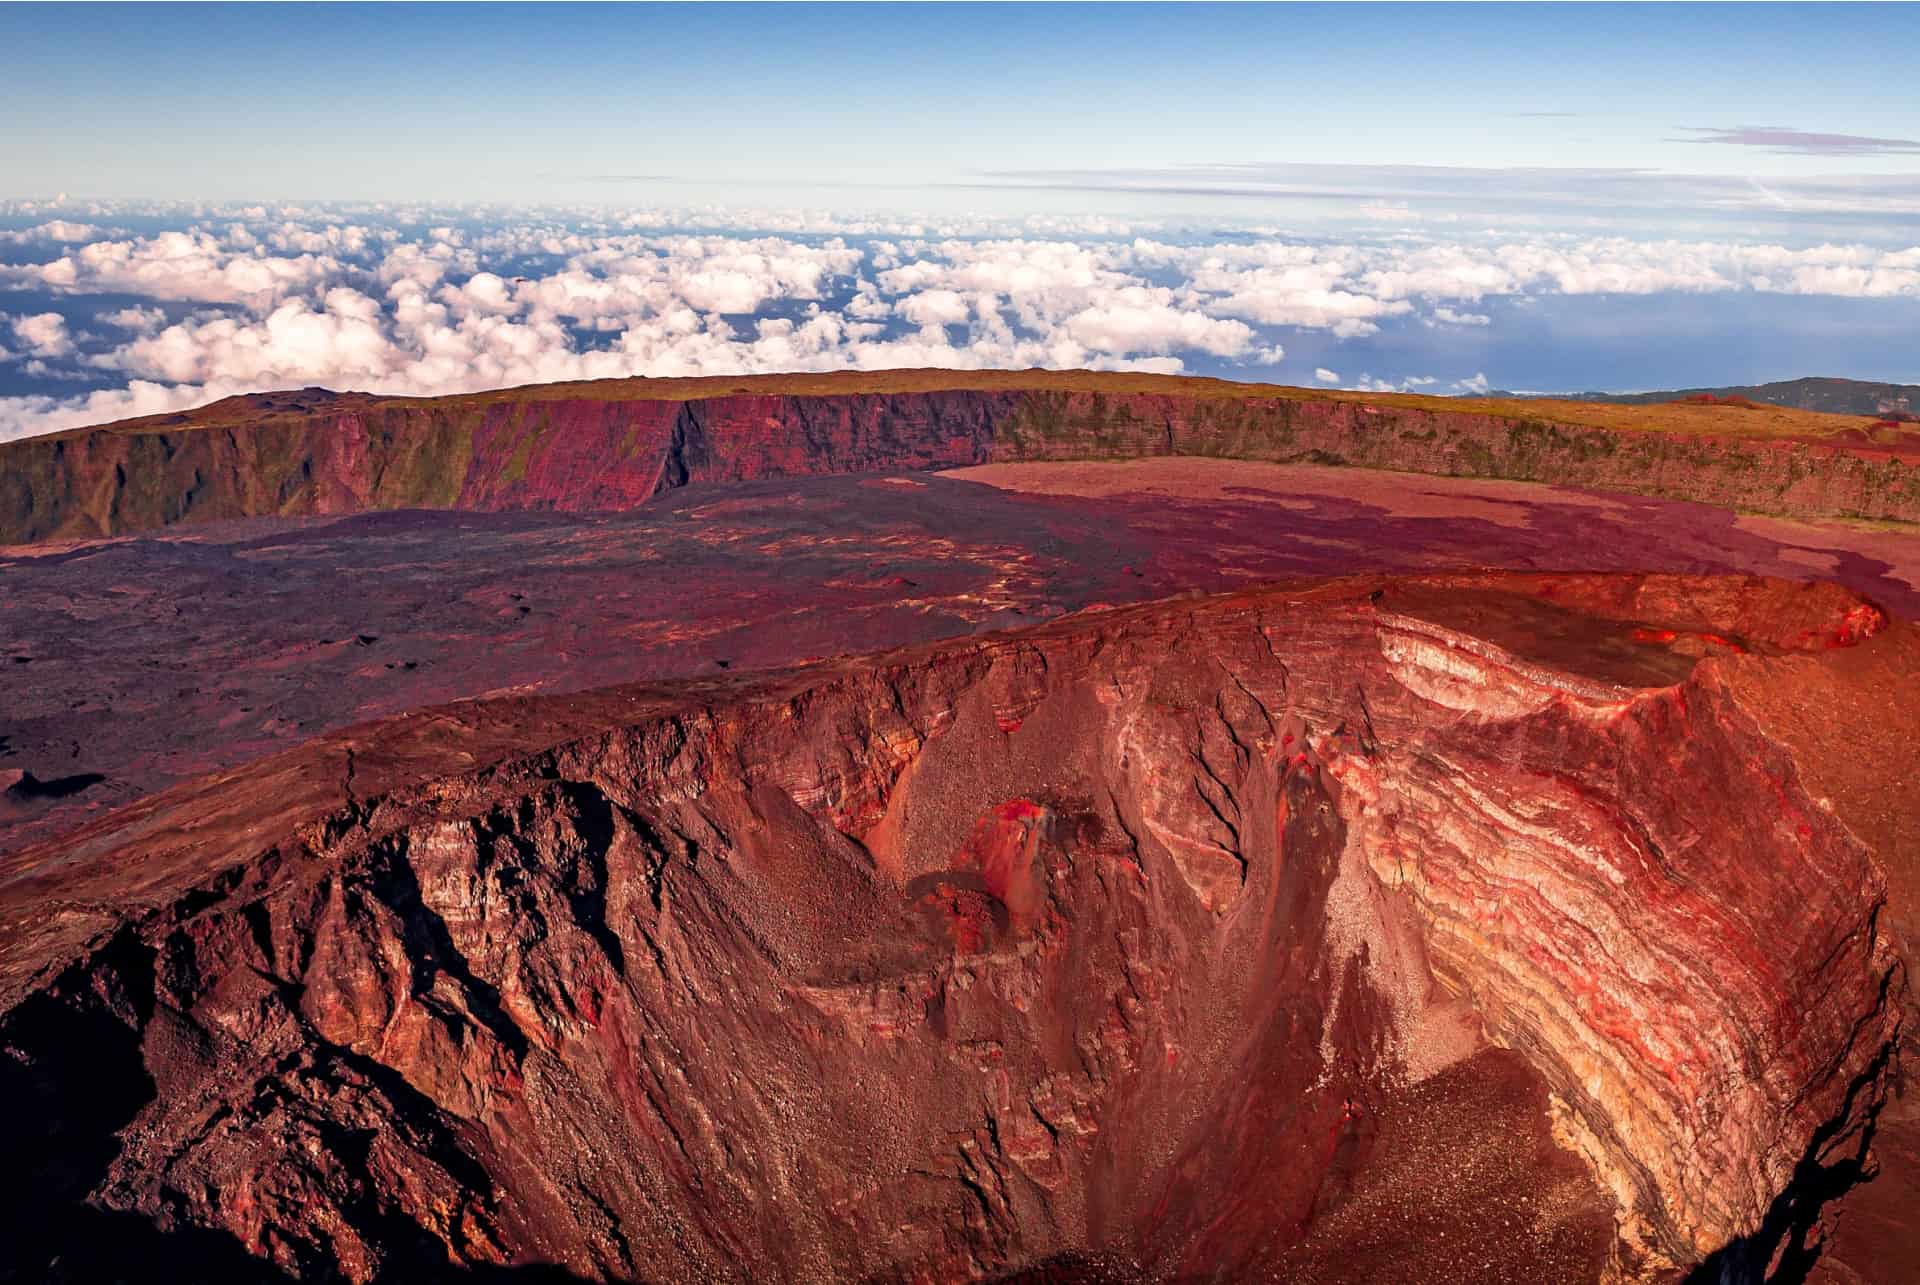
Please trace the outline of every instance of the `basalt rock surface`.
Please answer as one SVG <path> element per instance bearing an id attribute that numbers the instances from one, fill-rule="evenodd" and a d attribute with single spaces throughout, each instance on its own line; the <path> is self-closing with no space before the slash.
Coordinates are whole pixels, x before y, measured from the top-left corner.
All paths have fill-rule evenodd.
<path id="1" fill-rule="evenodd" d="M 1904 1013 L 1905 975 L 1882 922 L 1886 877 L 1845 792 L 1819 794 L 1768 696 L 1769 676 L 1880 647 L 1887 617 L 1843 589 L 1746 578 L 1466 576 L 1343 579 L 1074 615 L 1039 627 L 771 674 L 447 706 L 349 730 L 156 796 L 11 859 L 0 874 L 0 1061 L 11 1191 L 0 1230 L 20 1279 L 87 1279 L 117 1265 L 103 1226 L 155 1228 L 210 1261 L 364 1282 L 497 1264 L 552 1264 L 591 1280 L 1386 1279 L 1576 1280 L 1762 1267 L 1804 1222 L 1809 1190 L 1862 1154 Z"/>
<path id="2" fill-rule="evenodd" d="M 646 381 L 529 389 L 440 399 L 281 394 L 225 402 L 197 411 L 0 445 L 0 543 L 119 534 L 183 522 L 408 508 L 617 510 L 686 484 L 894 469 L 934 469 L 1000 462 L 1210 456 L 1546 482 L 1669 497 L 1781 515 L 1920 521 L 1920 473 L 1906 457 L 1862 442 L 1620 430 L 1554 418 L 1552 408 L 1518 414 L 1430 398 L 1361 399 L 1302 390 L 1030 371 L 878 393 L 867 375 L 811 380 L 832 392 L 785 393 L 779 380 L 741 381 L 738 391 L 664 396 Z"/>

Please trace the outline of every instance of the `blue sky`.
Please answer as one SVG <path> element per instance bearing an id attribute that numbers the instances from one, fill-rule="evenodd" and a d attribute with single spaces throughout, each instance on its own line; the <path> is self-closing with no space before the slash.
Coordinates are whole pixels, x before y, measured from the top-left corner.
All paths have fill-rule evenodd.
<path id="1" fill-rule="evenodd" d="M 1138 368 L 1310 385 L 1439 392 L 1630 390 L 1825 375 L 1920 383 L 1920 96 L 1910 92 L 1920 5 L 504 6 L 0 6 L 0 438 L 193 405 L 238 392 L 309 385 L 427 395 L 558 379 L 921 365 Z"/>
<path id="2" fill-rule="evenodd" d="M 1611 167 L 1758 177 L 1908 173 L 1920 167 L 1920 142 L 1901 150 L 1750 145 L 1682 131 L 1766 127 L 1845 138 L 1920 140 L 1920 108 L 1898 52 L 1920 47 L 1920 7 L 1909 5 L 823 6 L 7 6 L 0 8 L 0 43 L 11 51 L 1 93 L 0 167 L 12 195 L 554 201 L 638 194 L 669 201 L 723 198 L 743 188 L 925 188 L 911 204 L 965 204 L 940 185 L 998 172 L 1269 164 Z M 666 183 L 606 183 L 605 176 L 660 176 Z"/>

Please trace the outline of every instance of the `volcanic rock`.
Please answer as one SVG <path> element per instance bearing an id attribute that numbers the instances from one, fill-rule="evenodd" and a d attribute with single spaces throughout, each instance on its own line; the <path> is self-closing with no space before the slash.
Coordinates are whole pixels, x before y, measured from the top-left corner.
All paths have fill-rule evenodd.
<path id="1" fill-rule="evenodd" d="M 1783 515 L 1920 521 L 1920 473 L 1904 457 L 1832 435 L 1849 420 L 1810 433 L 1799 421 L 1757 437 L 1712 406 L 1659 409 L 1708 415 L 1708 431 L 1619 430 L 1592 416 L 1624 410 L 1553 403 L 1465 403 L 1445 398 L 1373 397 L 1200 380 L 1038 371 L 1013 374 L 918 372 L 726 381 L 611 381 L 435 399 L 297 396 L 227 401 L 193 412 L 27 439 L 0 446 L 0 543 L 119 534 L 190 521 L 403 509 L 619 511 L 689 484 L 881 470 L 938 469 L 997 462 L 1207 456 L 1536 481 L 1656 495 Z"/>
<path id="2" fill-rule="evenodd" d="M 1780 674 L 1849 682 L 1845 658 L 1906 629 L 1846 590 L 1758 579 L 1490 575 L 1342 579 L 1084 613 L 1032 628 L 783 672 L 446 706 L 348 730 L 139 802 L 0 867 L 0 1062 L 14 1190 L 0 1230 L 25 1275 L 80 1279 L 116 1268 L 102 1225 L 157 1226 L 177 1249 L 319 1277 L 415 1279 L 467 1265 L 551 1263 L 590 1279 L 786 1280 L 1435 1278 L 1563 1280 L 1761 1265 L 1807 1218 L 1807 1190 L 1861 1155 L 1904 1013 L 1905 972 L 1883 926 L 1887 876 L 1847 793 L 1813 787 L 1806 740 L 1769 703 Z M 1456 1208 L 1480 1238 L 1383 1241 L 1382 1227 L 1442 1225 Z M 1471 1199 L 1489 1192 L 1525 1224 L 1496 1235 Z"/>
<path id="3" fill-rule="evenodd" d="M 185 525 L 133 539 L 18 547 L 0 553 L 0 632 L 36 661 L 0 666 L 0 720 L 7 763 L 102 773 L 99 787 L 0 814 L 0 857 L 177 781 L 232 767 L 321 733 L 432 704 L 493 694 L 566 691 L 729 670 L 756 670 L 1038 621 L 1085 607 L 1329 574 L 1426 571 L 1498 565 L 1562 571 L 1675 571 L 1830 577 L 1905 618 L 1920 616 L 1920 535 L 1733 515 L 1710 506 L 1517 483 L 1219 459 L 995 465 L 946 474 L 821 477 L 683 488 L 626 514 L 403 512 Z M 1703 650 L 1720 644 L 1692 635 L 1668 645 Z"/>

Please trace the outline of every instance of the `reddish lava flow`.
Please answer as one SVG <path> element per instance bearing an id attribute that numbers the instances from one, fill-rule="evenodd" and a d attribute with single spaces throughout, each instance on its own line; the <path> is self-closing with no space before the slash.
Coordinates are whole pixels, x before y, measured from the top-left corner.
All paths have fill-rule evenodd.
<path id="1" fill-rule="evenodd" d="M 1456 574 L 1350 578 L 1137 605 L 792 671 L 456 704 L 358 726 L 145 799 L 0 865 L 0 1144 L 11 1164 L 0 1233 L 24 1278 L 84 1281 L 168 1266 L 209 1279 L 254 1273 L 397 1281 L 539 1266 L 607 1280 L 1430 1280 L 1672 1279 L 1691 1269 L 1744 1281 L 1804 1246 L 1830 1188 L 1859 1173 L 1907 1003 L 1871 798 L 1846 788 L 1781 693 L 1785 677 L 1842 704 L 1869 682 L 1920 677 L 1906 631 L 1840 588 L 1729 577 Z M 1634 630 L 1741 639 L 1700 658 L 1633 641 Z"/>

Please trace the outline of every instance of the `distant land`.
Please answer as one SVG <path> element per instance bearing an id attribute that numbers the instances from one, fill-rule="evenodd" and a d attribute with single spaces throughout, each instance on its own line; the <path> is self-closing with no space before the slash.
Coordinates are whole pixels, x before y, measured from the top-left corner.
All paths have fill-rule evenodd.
<path id="1" fill-rule="evenodd" d="M 1499 391 L 1488 394 L 1496 398 L 1530 397 L 1624 404 L 1661 404 L 1710 397 L 1722 401 L 1738 398 L 1784 408 L 1848 415 L 1885 415 L 1898 412 L 1920 413 L 1920 384 L 1897 384 L 1828 377 L 1808 377 L 1762 384 L 1630 393 L 1583 392 L 1578 394 L 1527 394 Z"/>

